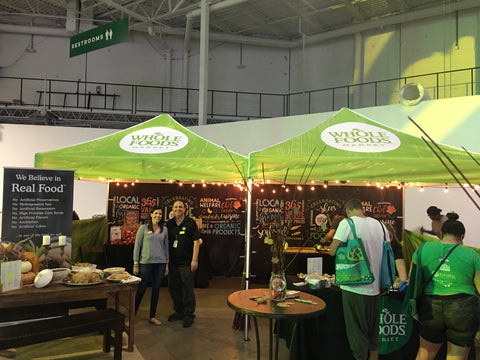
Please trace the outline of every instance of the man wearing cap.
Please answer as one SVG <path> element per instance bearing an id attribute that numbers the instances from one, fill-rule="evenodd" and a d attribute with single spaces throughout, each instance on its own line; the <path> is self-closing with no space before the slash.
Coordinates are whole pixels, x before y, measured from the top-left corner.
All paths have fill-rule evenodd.
<path id="1" fill-rule="evenodd" d="M 421 234 L 426 233 L 436 236 L 439 238 L 441 237 L 441 230 L 443 223 L 447 220 L 447 216 L 441 214 L 442 210 L 435 206 L 430 206 L 427 210 L 427 214 L 430 218 L 432 221 L 431 225 L 433 229 L 429 230 L 426 229 L 422 226 L 420 230 Z"/>

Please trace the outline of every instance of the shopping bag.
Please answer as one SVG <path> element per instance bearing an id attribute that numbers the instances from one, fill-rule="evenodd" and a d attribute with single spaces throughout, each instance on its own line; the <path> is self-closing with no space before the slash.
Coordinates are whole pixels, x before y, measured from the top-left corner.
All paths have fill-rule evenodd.
<path id="1" fill-rule="evenodd" d="M 418 321 L 419 319 L 418 315 L 419 305 L 421 298 L 423 294 L 425 284 L 421 264 L 421 253 L 424 243 L 422 242 L 419 247 L 417 257 L 417 262 L 412 262 L 409 281 L 409 284 L 405 293 L 402 309 L 403 312 Z"/>
<path id="2" fill-rule="evenodd" d="M 336 252 L 335 265 L 335 283 L 341 285 L 350 285 L 369 284 L 374 281 L 374 276 L 370 269 L 370 263 L 361 239 L 357 237 L 354 223 L 349 217 L 347 219 L 353 234 L 353 238 L 344 243 L 339 246 Z"/>
<path id="3" fill-rule="evenodd" d="M 382 255 L 381 269 L 380 278 L 380 285 L 382 289 L 387 290 L 391 288 L 394 283 L 396 278 L 396 274 L 395 261 L 393 250 L 390 244 L 386 239 L 386 237 L 384 225 L 380 222 L 384 233 L 384 237 Z"/>

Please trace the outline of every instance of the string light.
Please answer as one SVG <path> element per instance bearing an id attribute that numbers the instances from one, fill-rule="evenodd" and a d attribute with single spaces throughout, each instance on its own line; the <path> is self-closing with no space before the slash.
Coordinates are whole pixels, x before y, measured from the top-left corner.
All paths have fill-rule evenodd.
<path id="1" fill-rule="evenodd" d="M 445 193 L 449 192 L 448 191 L 448 188 L 446 183 L 445 185 L 446 185 L 443 191 Z"/>
<path id="2" fill-rule="evenodd" d="M 421 186 L 419 190 L 421 192 L 425 191 L 424 190 L 423 186 Z"/>
<path id="3" fill-rule="evenodd" d="M 302 186 L 298 185 L 297 188 L 300 192 L 301 191 L 303 190 Z"/>
<path id="4" fill-rule="evenodd" d="M 274 190 L 273 188 L 272 193 L 275 194 L 276 192 L 275 188 Z"/>
<path id="5" fill-rule="evenodd" d="M 286 187 L 285 190 L 287 192 L 289 192 L 290 191 L 288 187 Z"/>
<path id="6" fill-rule="evenodd" d="M 191 187 L 194 188 L 195 186 L 194 182 L 193 184 L 192 182 Z"/>
<path id="7" fill-rule="evenodd" d="M 324 183 L 323 187 L 326 188 L 328 187 L 328 181 L 324 181 Z"/>
<path id="8" fill-rule="evenodd" d="M 316 187 L 312 186 L 310 187 L 311 191 L 314 191 L 316 189 L 314 188 Z"/>
<path id="9" fill-rule="evenodd" d="M 204 187 L 206 187 L 207 185 L 204 181 L 202 185 Z"/>

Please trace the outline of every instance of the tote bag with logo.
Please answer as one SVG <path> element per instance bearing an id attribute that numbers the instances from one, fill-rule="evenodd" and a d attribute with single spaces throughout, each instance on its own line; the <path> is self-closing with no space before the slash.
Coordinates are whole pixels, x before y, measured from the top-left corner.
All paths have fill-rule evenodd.
<path id="1" fill-rule="evenodd" d="M 344 243 L 339 246 L 336 252 L 335 263 L 335 283 L 341 285 L 350 285 L 369 284 L 374 281 L 374 276 L 370 269 L 370 263 L 361 239 L 357 237 L 354 221 L 348 218 L 346 219 L 349 224 L 353 234 L 353 238 Z"/>

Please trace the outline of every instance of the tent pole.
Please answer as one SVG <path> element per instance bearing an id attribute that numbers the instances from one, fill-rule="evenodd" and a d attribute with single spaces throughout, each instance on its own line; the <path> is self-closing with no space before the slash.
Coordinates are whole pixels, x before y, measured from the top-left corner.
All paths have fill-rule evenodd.
<path id="1" fill-rule="evenodd" d="M 247 197 L 247 201 L 246 205 L 247 209 L 246 227 L 245 236 L 246 237 L 245 242 L 245 275 L 244 273 L 245 279 L 245 288 L 249 290 L 250 274 L 250 257 L 251 219 L 251 209 L 252 193 L 251 195 L 252 189 L 252 180 L 250 179 L 248 180 Z M 246 315 L 245 318 L 244 340 L 248 342 L 248 315 Z"/>

